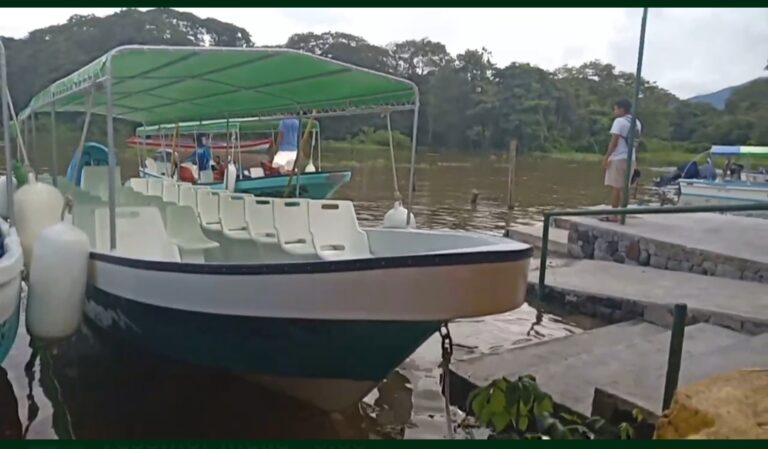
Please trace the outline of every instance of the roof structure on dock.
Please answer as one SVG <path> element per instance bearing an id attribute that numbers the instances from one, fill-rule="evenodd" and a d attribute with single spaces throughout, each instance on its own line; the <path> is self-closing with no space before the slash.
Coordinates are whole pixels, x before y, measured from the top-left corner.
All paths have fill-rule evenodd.
<path id="1" fill-rule="evenodd" d="M 355 113 L 415 108 L 418 101 L 418 88 L 410 81 L 294 50 L 278 48 L 165 47 L 151 46 L 124 46 L 116 48 L 72 74 L 54 83 L 33 97 L 26 109 L 20 115 L 21 120 L 33 112 L 48 111 L 54 103 L 56 111 L 86 111 L 92 94 L 92 113 L 106 114 L 107 100 L 103 82 L 112 79 L 113 116 L 149 125 L 175 121 L 212 120 L 225 118 L 266 117 L 350 112 Z"/>

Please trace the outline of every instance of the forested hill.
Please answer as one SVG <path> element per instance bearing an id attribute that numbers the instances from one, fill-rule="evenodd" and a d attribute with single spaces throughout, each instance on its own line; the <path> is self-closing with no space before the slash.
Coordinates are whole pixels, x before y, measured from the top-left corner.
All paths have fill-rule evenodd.
<path id="1" fill-rule="evenodd" d="M 551 72 L 520 61 L 502 67 L 495 64 L 490 53 L 484 49 L 469 49 L 460 54 L 450 54 L 442 43 L 427 39 L 409 40 L 382 46 L 375 45 L 358 36 L 336 32 L 295 34 L 283 45 L 410 79 L 419 85 L 422 101 L 419 142 L 435 149 L 459 149 L 467 151 L 497 150 L 506 147 L 510 139 L 518 138 L 524 151 L 602 151 L 606 145 L 612 104 L 620 96 L 632 97 L 634 74 L 619 71 L 611 64 L 594 61 L 576 67 L 564 66 Z M 144 12 L 127 9 L 104 18 L 74 15 L 67 23 L 36 30 L 23 39 L 4 39 L 7 49 L 10 87 L 17 109 L 25 106 L 33 94 L 117 46 L 129 44 L 184 45 L 194 46 L 205 45 L 248 47 L 257 45 L 246 30 L 235 25 L 169 9 L 156 9 Z M 711 144 L 768 144 L 768 79 L 762 78 L 733 90 L 722 111 L 704 103 L 684 101 L 652 82 L 643 79 L 643 95 L 638 116 L 644 123 L 643 145 L 662 147 L 674 144 L 692 149 Z M 324 127 L 327 138 L 350 138 L 372 122 L 370 118 L 344 118 Z M 409 117 L 393 117 L 393 126 L 409 135 Z"/>

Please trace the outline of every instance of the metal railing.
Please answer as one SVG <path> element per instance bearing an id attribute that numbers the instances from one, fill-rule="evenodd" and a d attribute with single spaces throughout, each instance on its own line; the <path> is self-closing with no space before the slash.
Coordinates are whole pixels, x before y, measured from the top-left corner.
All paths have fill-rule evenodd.
<path id="1" fill-rule="evenodd" d="M 547 211 L 543 213 L 544 218 L 542 238 L 537 296 L 539 300 L 544 301 L 549 235 L 552 217 L 581 216 L 618 215 L 624 216 L 633 215 L 673 214 L 688 213 L 721 212 L 741 212 L 768 211 L 768 202 L 763 203 L 732 205 L 721 205 L 674 207 L 639 207 L 617 208 L 558 210 Z M 617 228 L 617 231 L 628 229 L 625 227 Z M 768 227 L 768 220 L 765 225 Z"/>

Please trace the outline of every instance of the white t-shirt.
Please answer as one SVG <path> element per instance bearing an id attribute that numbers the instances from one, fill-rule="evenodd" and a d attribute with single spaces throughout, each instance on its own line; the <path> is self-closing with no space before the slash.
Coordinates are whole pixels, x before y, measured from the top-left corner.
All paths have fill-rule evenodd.
<path id="1" fill-rule="evenodd" d="M 632 117 L 631 115 L 625 115 L 625 116 L 614 119 L 610 132 L 610 134 L 619 136 L 618 145 L 608 160 L 626 160 L 628 153 L 628 149 L 627 142 L 630 130 Z M 637 134 L 641 134 L 642 127 L 639 119 L 636 119 Z M 636 152 L 633 152 L 633 160 L 636 160 Z"/>

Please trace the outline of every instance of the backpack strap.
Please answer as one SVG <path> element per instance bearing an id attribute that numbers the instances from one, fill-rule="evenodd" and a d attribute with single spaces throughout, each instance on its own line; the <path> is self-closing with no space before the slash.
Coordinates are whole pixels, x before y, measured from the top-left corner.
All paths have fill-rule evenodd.
<path id="1" fill-rule="evenodd" d="M 634 142 L 633 141 L 633 146 L 637 146 L 640 136 L 641 132 L 636 126 L 635 130 L 636 138 Z M 632 117 L 631 115 L 626 115 L 621 118 L 628 121 L 630 126 L 630 131 L 631 129 Z M 624 139 L 626 145 L 629 147 L 629 143 L 628 138 L 629 131 L 628 131 L 627 135 L 622 135 L 621 138 Z"/>

